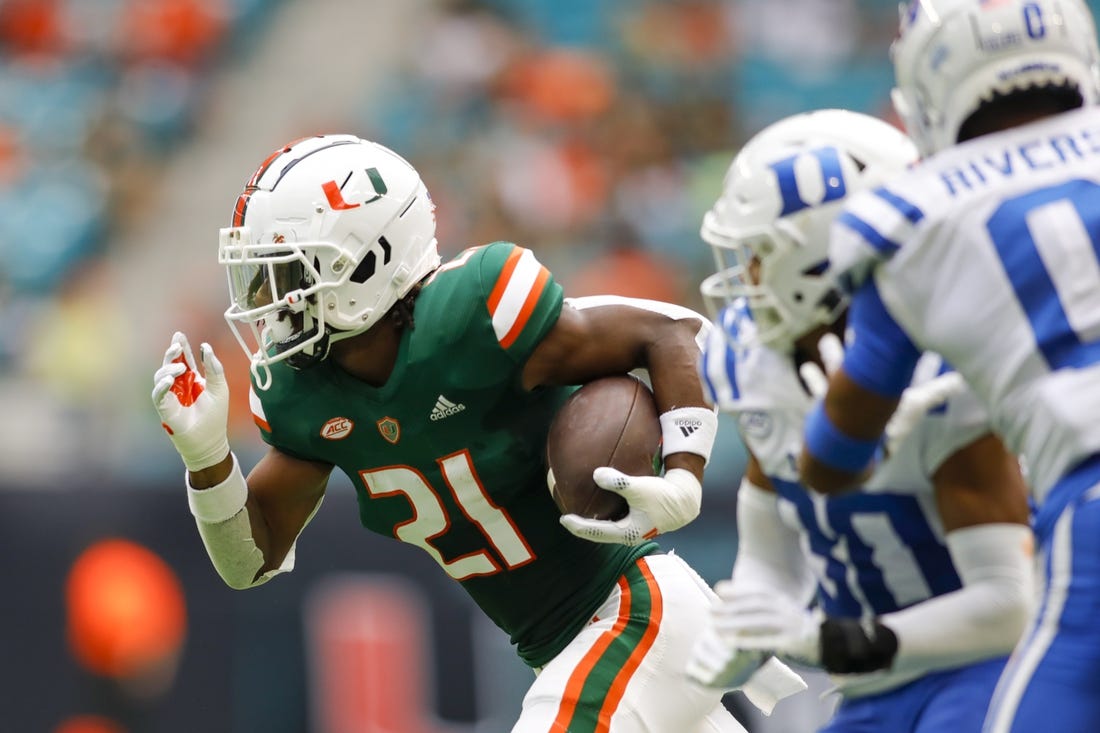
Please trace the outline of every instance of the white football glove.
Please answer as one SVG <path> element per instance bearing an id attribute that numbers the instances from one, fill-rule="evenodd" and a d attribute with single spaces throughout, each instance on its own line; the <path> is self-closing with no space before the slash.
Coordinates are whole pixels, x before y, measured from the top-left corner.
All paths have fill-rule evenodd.
<path id="1" fill-rule="evenodd" d="M 827 332 L 818 340 L 818 351 L 824 365 L 824 370 L 818 364 L 808 361 L 799 365 L 799 373 L 812 397 L 818 400 L 823 399 L 827 391 L 830 377 L 840 368 L 844 358 L 844 347 L 840 338 L 835 334 Z"/>
<path id="2" fill-rule="evenodd" d="M 730 690 L 740 687 L 754 674 L 768 656 L 765 652 L 740 650 L 731 646 L 719 637 L 713 625 L 708 625 L 696 640 L 687 665 L 687 673 L 690 678 L 702 686 L 725 690 Z"/>
<path id="3" fill-rule="evenodd" d="M 743 589 L 735 592 L 732 582 L 727 580 L 716 583 L 715 590 L 719 597 L 711 612 L 715 633 L 726 645 L 737 650 L 769 653 L 812 666 L 820 664 L 820 628 L 823 617 L 820 612 L 806 610 L 784 595 L 773 591 Z"/>
<path id="4" fill-rule="evenodd" d="M 964 378 L 956 372 L 948 372 L 921 384 L 907 387 L 902 394 L 897 408 L 884 430 L 886 455 L 893 454 L 906 436 L 910 434 L 922 418 L 932 409 L 941 405 L 949 398 L 963 391 L 967 387 Z"/>
<path id="5" fill-rule="evenodd" d="M 164 427 L 189 472 L 193 472 L 216 465 L 229 454 L 228 431 L 229 394 L 223 367 L 208 343 L 202 343 L 201 348 L 204 375 L 200 374 L 188 340 L 184 334 L 176 331 L 164 356 L 162 366 L 154 373 L 152 399 Z"/>
<path id="6" fill-rule="evenodd" d="M 907 387 L 902 394 L 897 408 L 885 427 L 883 445 L 886 455 L 891 455 L 930 410 L 941 405 L 948 399 L 964 390 L 966 386 L 965 380 L 957 372 L 948 372 L 918 385 Z M 799 372 L 814 399 L 823 399 L 827 391 L 829 380 L 843 362 L 844 350 L 842 342 L 835 334 L 825 333 L 819 341 L 818 347 L 825 369 L 812 362 L 806 362 L 800 365 Z"/>
<path id="7" fill-rule="evenodd" d="M 592 473 L 596 484 L 604 489 L 620 495 L 626 500 L 630 511 L 619 520 L 600 520 L 585 518 L 575 514 L 563 514 L 560 523 L 571 533 L 581 538 L 600 543 L 614 543 L 635 546 L 662 533 L 678 529 L 694 519 L 700 511 L 702 491 L 700 482 L 691 471 L 680 468 L 669 469 L 664 476 L 630 476 L 610 467 L 599 467 Z"/>

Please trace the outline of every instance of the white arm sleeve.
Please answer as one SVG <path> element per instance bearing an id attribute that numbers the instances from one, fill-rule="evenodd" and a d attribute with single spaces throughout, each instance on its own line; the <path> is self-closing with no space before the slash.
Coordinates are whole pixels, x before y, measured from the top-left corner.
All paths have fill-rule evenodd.
<path id="1" fill-rule="evenodd" d="M 798 532 L 784 523 L 779 514 L 777 495 L 752 483 L 748 478 L 743 478 L 738 494 L 737 508 L 738 547 L 732 575 L 734 588 L 764 589 L 770 592 L 779 592 L 791 598 L 801 605 L 806 605 L 814 592 L 814 580 L 802 550 Z"/>
<path id="2" fill-rule="evenodd" d="M 705 345 L 707 336 L 713 325 L 709 319 L 693 310 L 676 304 L 653 300 L 613 295 L 595 295 L 566 298 L 565 303 L 579 310 L 592 307 L 615 305 L 623 305 L 643 309 L 662 314 L 674 320 L 694 319 L 699 322 L 699 329 L 696 334 L 696 342 L 701 351 Z"/>
<path id="3" fill-rule="evenodd" d="M 254 541 L 247 508 L 247 484 L 234 454 L 232 471 L 225 481 L 212 487 L 199 490 L 192 488 L 186 478 L 189 504 L 206 551 L 217 572 L 229 587 L 240 590 L 261 585 L 276 575 L 294 570 L 296 538 L 280 566 L 256 577 L 265 562 L 263 554 Z M 320 499 L 307 519 L 305 525 L 314 517 L 321 504 Z"/>
<path id="4" fill-rule="evenodd" d="M 1001 523 L 975 525 L 950 532 L 945 536 L 949 551 L 962 582 L 962 588 L 881 617 L 880 621 L 895 632 L 900 647 L 893 667 L 894 671 L 946 669 L 1006 654 L 1012 650 L 1023 631 L 1034 601 L 1033 539 L 1030 528 L 1020 524 Z"/>

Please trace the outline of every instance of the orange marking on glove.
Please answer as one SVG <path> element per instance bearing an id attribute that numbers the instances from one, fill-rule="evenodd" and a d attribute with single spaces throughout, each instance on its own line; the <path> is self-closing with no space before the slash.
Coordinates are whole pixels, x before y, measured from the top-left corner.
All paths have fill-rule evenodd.
<path id="1" fill-rule="evenodd" d="M 177 397 L 181 405 L 187 407 L 193 405 L 204 389 L 202 383 L 196 381 L 196 375 L 194 371 L 187 367 L 183 373 L 175 379 L 171 390 Z M 187 364 L 182 354 L 172 362 Z"/>

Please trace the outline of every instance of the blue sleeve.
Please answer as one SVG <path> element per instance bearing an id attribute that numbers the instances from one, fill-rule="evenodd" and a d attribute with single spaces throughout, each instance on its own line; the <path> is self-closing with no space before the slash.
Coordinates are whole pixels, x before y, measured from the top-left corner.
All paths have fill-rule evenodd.
<path id="1" fill-rule="evenodd" d="M 843 369 L 852 380 L 865 389 L 890 397 L 898 397 L 910 383 L 921 352 L 890 314 L 880 296 L 873 278 L 868 278 L 853 295 L 848 314 L 848 324 L 853 338 L 845 353 Z"/>

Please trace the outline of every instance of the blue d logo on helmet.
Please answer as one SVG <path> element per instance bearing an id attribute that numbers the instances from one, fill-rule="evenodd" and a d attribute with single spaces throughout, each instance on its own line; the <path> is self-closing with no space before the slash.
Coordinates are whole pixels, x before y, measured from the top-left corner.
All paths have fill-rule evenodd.
<path id="1" fill-rule="evenodd" d="M 775 173 L 777 177 L 783 204 L 780 216 L 785 216 L 817 203 L 823 203 L 841 198 L 847 194 L 838 151 L 834 146 L 813 149 L 775 162 L 769 166 Z M 819 198 L 815 196 L 815 201 L 807 202 L 800 191 L 798 176 L 798 165 L 808 158 L 817 160 L 824 185 L 824 194 Z"/>

